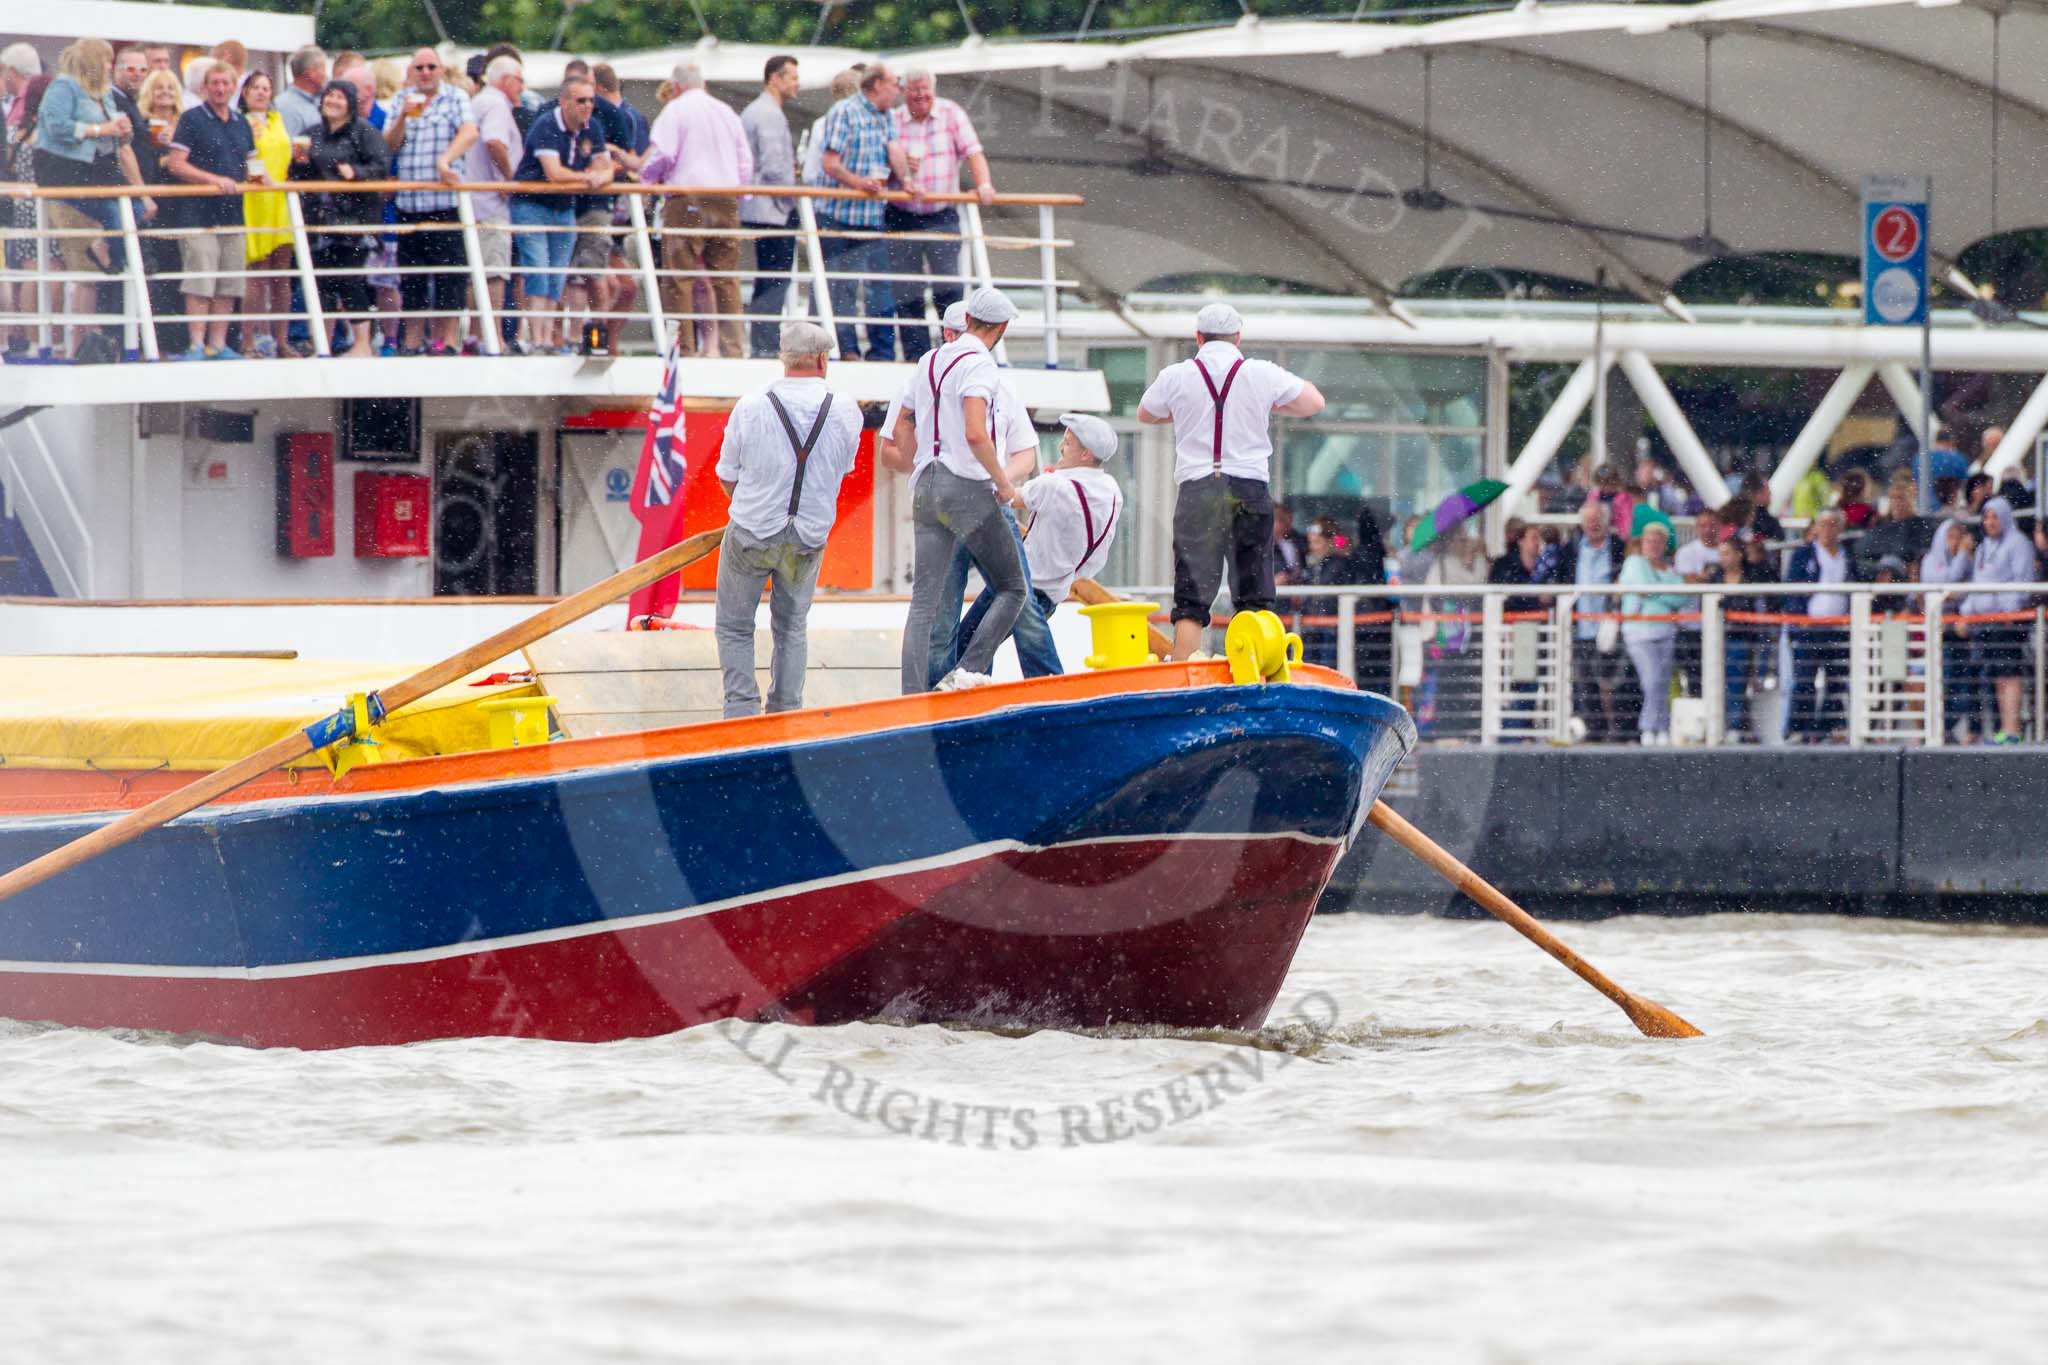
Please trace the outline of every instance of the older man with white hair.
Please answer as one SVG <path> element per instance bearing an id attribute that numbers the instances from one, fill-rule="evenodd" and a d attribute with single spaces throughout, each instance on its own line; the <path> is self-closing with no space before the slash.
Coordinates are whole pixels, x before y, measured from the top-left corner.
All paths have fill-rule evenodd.
<path id="1" fill-rule="evenodd" d="M 1275 414 L 1309 417 L 1321 411 L 1325 401 L 1315 385 L 1271 362 L 1246 358 L 1238 347 L 1244 325 L 1236 308 L 1215 302 L 1199 310 L 1195 326 L 1196 356 L 1165 367 L 1142 396 L 1137 416 L 1142 423 L 1174 427 L 1176 494 L 1173 535 L 1175 570 L 1173 658 L 1186 659 L 1199 648 L 1228 561 L 1233 610 L 1271 609 L 1276 599 L 1270 548 L 1274 515 L 1270 488 L 1271 420 Z"/>
<path id="2" fill-rule="evenodd" d="M 664 267 L 687 274 L 663 278 L 661 286 L 667 313 L 681 318 L 677 355 L 697 355 L 693 298 L 697 275 L 709 274 L 718 352 L 727 357 L 745 356 L 739 282 L 735 274 L 739 264 L 739 204 L 735 196 L 668 195 L 662 209 Z M 705 89 L 702 70 L 689 62 L 674 67 L 673 78 L 683 92 L 664 107 L 651 128 L 648 152 L 640 174 L 645 183 L 695 188 L 730 187 L 751 183 L 755 161 L 739 115 Z"/>
<path id="3" fill-rule="evenodd" d="M 516 57 L 501 54 L 485 64 L 482 87 L 470 102 L 478 125 L 478 138 L 468 155 L 465 174 L 476 183 L 512 182 L 524 157 L 524 140 L 517 114 L 525 88 L 522 62 Z M 482 267 L 494 310 L 505 309 L 512 262 L 511 201 L 508 193 L 479 193 L 472 197 Z"/>
<path id="4" fill-rule="evenodd" d="M 0 51 L 0 121 L 10 126 L 14 123 L 14 113 L 16 102 L 30 81 L 43 73 L 41 58 L 34 47 L 25 42 L 15 42 Z"/>
<path id="5" fill-rule="evenodd" d="M 716 634 L 723 677 L 725 718 L 753 716 L 762 708 L 755 667 L 755 619 L 763 587 L 769 586 L 773 650 L 768 712 L 790 711 L 802 706 L 807 654 L 807 617 L 825 544 L 835 520 L 840 485 L 854 463 L 861 427 L 857 403 L 827 387 L 824 376 L 834 339 L 821 325 L 801 320 L 782 324 L 779 336 L 784 379 L 740 400 L 730 413 L 716 473 L 731 502 L 717 579 Z"/>
<path id="6" fill-rule="evenodd" d="M 965 110 L 956 102 L 936 95 L 936 77 L 928 70 L 912 66 L 902 73 L 902 104 L 891 112 L 904 163 L 903 187 L 917 196 L 904 203 L 890 202 L 884 210 L 884 230 L 892 235 L 888 245 L 897 316 L 906 324 L 899 329 L 903 358 L 914 362 L 931 347 L 925 325 L 925 288 L 913 278 L 928 275 L 933 310 L 940 313 L 961 295 L 958 240 L 961 228 L 958 206 L 927 196 L 959 192 L 962 165 L 970 172 L 980 204 L 992 205 L 996 190 L 981 142 Z"/>

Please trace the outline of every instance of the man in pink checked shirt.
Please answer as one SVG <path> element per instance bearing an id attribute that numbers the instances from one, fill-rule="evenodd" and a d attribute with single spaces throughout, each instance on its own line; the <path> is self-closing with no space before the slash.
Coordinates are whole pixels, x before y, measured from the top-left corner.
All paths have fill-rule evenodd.
<path id="1" fill-rule="evenodd" d="M 904 103 L 893 111 L 896 134 L 910 172 L 902 187 L 922 194 L 958 192 L 963 161 L 973 178 L 976 194 L 983 208 L 992 204 L 996 193 L 982 145 L 967 114 L 957 102 L 937 97 L 935 78 L 929 71 L 912 67 L 903 76 Z M 899 277 L 929 274 L 933 316 L 962 297 L 958 241 L 933 241 L 910 237 L 889 240 L 890 272 Z M 891 234 L 941 234 L 958 238 L 960 221 L 957 205 L 920 198 L 885 206 L 884 231 Z M 895 283 L 896 316 L 907 323 L 899 329 L 903 359 L 914 362 L 930 348 L 923 287 L 900 278 Z"/>
<path id="2" fill-rule="evenodd" d="M 688 187 L 730 187 L 750 184 L 754 173 L 752 154 L 739 114 L 706 91 L 700 67 L 685 62 L 676 66 L 672 76 L 683 92 L 664 107 L 652 126 L 642 177 L 644 183 Z M 664 234 L 661 253 L 664 269 L 702 274 L 709 271 L 718 355 L 744 357 L 739 278 L 738 197 L 679 194 L 666 197 L 660 220 L 666 229 L 691 229 L 690 235 Z M 661 288 L 665 310 L 679 321 L 677 355 L 697 354 L 694 298 L 697 281 L 685 275 L 663 277 Z"/>

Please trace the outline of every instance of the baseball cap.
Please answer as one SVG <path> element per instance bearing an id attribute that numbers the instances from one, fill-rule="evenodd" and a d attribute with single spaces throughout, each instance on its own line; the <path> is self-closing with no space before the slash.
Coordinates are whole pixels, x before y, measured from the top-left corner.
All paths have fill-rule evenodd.
<path id="1" fill-rule="evenodd" d="M 1002 293 L 994 288 L 983 287 L 977 289 L 967 302 L 966 315 L 970 319 L 990 325 L 1008 323 L 1020 315 L 1013 303 Z"/>
<path id="2" fill-rule="evenodd" d="M 1082 446 L 1099 460 L 1105 461 L 1115 455 L 1119 446 L 1119 435 L 1107 421 L 1092 415 L 1076 413 L 1063 413 L 1058 420 L 1063 426 L 1073 431 Z"/>
<path id="3" fill-rule="evenodd" d="M 1243 320 L 1237 310 L 1227 303 L 1213 303 L 1203 307 L 1197 314 L 1196 331 L 1204 335 L 1219 336 L 1239 335 L 1243 330 Z"/>
<path id="4" fill-rule="evenodd" d="M 967 303 L 963 300 L 957 300 L 945 308 L 941 318 L 941 327 L 956 332 L 965 331 L 967 324 Z"/>

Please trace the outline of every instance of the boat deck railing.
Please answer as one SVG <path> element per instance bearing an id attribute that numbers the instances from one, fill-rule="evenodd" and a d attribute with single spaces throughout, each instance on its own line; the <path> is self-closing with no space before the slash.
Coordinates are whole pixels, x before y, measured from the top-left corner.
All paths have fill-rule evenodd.
<path id="1" fill-rule="evenodd" d="M 1624 615 L 1621 590 L 1567 585 L 1289 585 L 1278 588 L 1280 614 L 1302 635 L 1307 661 L 1334 667 L 1364 687 L 1396 697 L 1413 712 L 1424 742 L 1564 743 L 1603 736 L 1602 680 L 1620 694 L 1610 700 L 1621 729 L 1604 737 L 1634 743 L 1640 694 L 1626 636 L 1600 651 L 1601 622 L 1673 627 L 1673 742 L 1709 746 L 1800 741 L 1937 747 L 1994 734 L 2000 729 L 1993 669 L 2022 678 L 2019 725 L 2012 735 L 2028 744 L 2048 742 L 2048 584 L 1835 584 L 1819 590 L 1847 598 L 1847 612 L 1821 617 L 1806 612 L 1815 584 L 1654 584 L 1655 593 L 1689 599 L 1685 610 L 1665 615 Z M 1965 606 L 1975 594 L 2016 594 L 2024 604 L 2014 611 L 1977 612 Z M 1807 720 L 1793 703 L 1802 680 L 1819 677 L 1821 703 Z M 1169 588 L 1118 589 L 1126 596 L 1168 602 Z"/>
<path id="2" fill-rule="evenodd" d="M 799 317 L 865 330 L 870 351 L 881 336 L 937 326 L 921 301 L 928 283 L 1003 288 L 1020 310 L 1014 334 L 1042 338 L 1044 364 L 1059 364 L 1059 295 L 1078 286 L 1058 272 L 1056 210 L 1084 202 L 1071 194 L 998 194 L 987 213 L 973 194 L 923 196 L 958 209 L 959 231 L 907 233 L 850 230 L 818 216 L 819 203 L 847 199 L 909 200 L 902 191 L 870 196 L 848 190 L 793 186 L 685 187 L 615 183 L 597 193 L 618 198 L 608 262 L 601 268 L 549 267 L 487 264 L 480 234 L 489 229 L 534 236 L 595 233 L 596 227 L 511 225 L 479 219 L 478 196 L 560 196 L 592 191 L 521 183 L 321 182 L 240 185 L 235 194 L 282 196 L 289 220 L 281 226 L 171 227 L 155 225 L 156 205 L 176 200 L 217 198 L 229 192 L 198 185 L 62 188 L 0 182 L 0 199 L 33 203 L 34 227 L 0 226 L 0 336 L 28 334 L 32 358 L 71 358 L 78 328 L 119 327 L 123 357 L 156 360 L 182 353 L 181 324 L 209 318 L 189 312 L 178 282 L 189 277 L 177 257 L 177 243 L 196 234 L 231 236 L 230 252 L 251 233 L 283 233 L 290 249 L 285 265 L 250 263 L 213 273 L 245 282 L 274 282 L 293 305 L 232 313 L 236 323 L 283 322 L 302 330 L 312 355 L 334 355 L 336 323 L 370 321 L 394 334 L 401 323 L 455 317 L 474 352 L 494 356 L 513 352 L 502 317 L 519 311 L 516 301 L 493 302 L 489 280 L 509 277 L 514 284 L 534 275 L 603 276 L 619 284 L 620 304 L 576 312 L 571 321 L 604 324 L 608 351 L 664 353 L 677 326 L 698 327 L 702 354 L 716 354 L 717 323 L 749 325 Z M 308 224 L 307 200 L 318 195 L 409 192 L 453 193 L 457 217 L 451 222 Z M 345 310 L 326 307 L 319 284 L 351 276 L 388 289 L 408 275 L 461 276 L 467 296 L 459 308 Z M 373 258 L 348 269 L 314 265 L 313 238 L 355 235 L 381 243 L 421 232 L 459 237 L 455 264 L 400 266 Z M 662 250 L 687 238 L 794 241 L 793 263 L 787 271 L 723 270 L 673 268 Z M 683 195 L 714 200 L 759 195 L 795 200 L 795 227 L 664 225 L 665 201 Z M 958 250 L 958 279 L 834 264 L 843 243 L 916 241 Z M 746 286 L 786 282 L 778 310 L 718 311 L 708 286 L 724 279 Z M 862 282 L 871 301 L 884 285 L 916 291 L 919 302 L 906 314 L 840 310 L 848 287 Z M 118 245 L 112 269 L 102 272 L 63 269 L 62 242 L 104 237 Z M 53 226 L 49 208 L 60 200 L 84 208 L 112 204 L 114 221 L 107 229 Z M 73 309 L 85 289 L 92 290 L 88 306 Z"/>

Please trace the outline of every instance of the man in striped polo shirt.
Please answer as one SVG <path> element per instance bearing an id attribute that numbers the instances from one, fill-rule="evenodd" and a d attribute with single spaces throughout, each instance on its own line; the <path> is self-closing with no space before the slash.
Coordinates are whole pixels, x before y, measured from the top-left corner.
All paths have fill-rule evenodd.
<path id="1" fill-rule="evenodd" d="M 1196 318 L 1197 355 L 1164 368 L 1142 397 L 1137 416 L 1141 423 L 1174 426 L 1176 495 L 1174 518 L 1174 659 L 1188 659 L 1200 646 L 1228 559 L 1233 610 L 1273 609 L 1275 598 L 1270 546 L 1274 514 L 1270 491 L 1271 419 L 1276 414 L 1309 417 L 1321 411 L 1325 401 L 1315 385 L 1270 362 L 1245 358 L 1238 346 L 1244 324 L 1235 307 L 1217 302 L 1201 309 Z"/>

